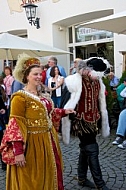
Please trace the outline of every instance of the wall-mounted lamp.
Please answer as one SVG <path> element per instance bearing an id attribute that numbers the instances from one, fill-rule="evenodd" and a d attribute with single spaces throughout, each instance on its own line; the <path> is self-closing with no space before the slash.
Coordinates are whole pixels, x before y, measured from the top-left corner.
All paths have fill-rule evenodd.
<path id="1" fill-rule="evenodd" d="M 59 31 L 63 31 L 63 27 L 59 26 Z"/>
<path id="2" fill-rule="evenodd" d="M 41 19 L 37 17 L 36 19 L 36 8 L 39 6 L 32 4 L 28 4 L 30 3 L 27 4 L 23 6 L 25 9 L 26 14 L 27 18 L 28 19 L 30 24 L 33 25 L 34 24 L 38 30 L 40 27 L 39 21 Z"/>

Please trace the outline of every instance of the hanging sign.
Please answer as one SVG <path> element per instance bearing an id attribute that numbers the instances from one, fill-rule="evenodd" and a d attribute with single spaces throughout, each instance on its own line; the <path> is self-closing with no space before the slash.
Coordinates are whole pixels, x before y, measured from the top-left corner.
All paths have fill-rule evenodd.
<path id="1" fill-rule="evenodd" d="M 16 12 L 22 12 L 23 10 L 22 6 L 24 6 L 26 4 L 31 3 L 35 3 L 33 4 L 38 3 L 45 1 L 48 1 L 46 0 L 7 0 L 8 5 L 11 13 Z M 55 3 L 61 0 L 52 0 L 53 3 Z"/>

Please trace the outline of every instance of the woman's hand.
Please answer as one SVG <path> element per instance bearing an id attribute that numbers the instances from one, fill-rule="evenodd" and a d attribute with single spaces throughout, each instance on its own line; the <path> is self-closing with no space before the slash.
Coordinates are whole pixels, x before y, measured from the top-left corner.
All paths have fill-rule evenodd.
<path id="1" fill-rule="evenodd" d="M 24 154 L 20 154 L 20 155 L 15 156 L 15 161 L 17 166 L 24 167 L 26 163 L 25 159 Z"/>
<path id="2" fill-rule="evenodd" d="M 52 91 L 53 91 L 57 89 L 57 87 L 54 87 L 49 89 Z"/>
<path id="3" fill-rule="evenodd" d="M 72 109 L 65 109 L 65 114 L 67 115 L 71 113 L 77 114 L 75 113 L 77 112 Z"/>

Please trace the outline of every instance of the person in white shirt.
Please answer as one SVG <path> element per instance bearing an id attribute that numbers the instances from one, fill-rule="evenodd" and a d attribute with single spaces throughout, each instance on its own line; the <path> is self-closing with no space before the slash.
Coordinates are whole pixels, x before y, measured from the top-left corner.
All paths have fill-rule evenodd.
<path id="1" fill-rule="evenodd" d="M 58 66 L 55 66 L 51 68 L 50 74 L 51 78 L 49 78 L 48 84 L 48 88 L 52 91 L 51 96 L 52 99 L 54 103 L 54 106 L 59 108 L 60 106 L 61 98 L 62 90 L 62 86 L 64 82 L 64 77 L 60 75 L 62 74 L 60 72 Z"/>
<path id="2" fill-rule="evenodd" d="M 48 60 L 48 65 L 49 67 L 47 71 L 46 72 L 46 76 L 45 85 L 48 86 L 48 81 L 51 76 L 50 73 L 52 67 L 57 66 L 58 66 L 59 70 L 61 74 L 64 78 L 67 76 L 65 70 L 62 66 L 58 64 L 58 61 L 56 57 L 52 56 L 50 56 Z"/>
<path id="3" fill-rule="evenodd" d="M 76 73 L 77 72 L 78 62 L 82 60 L 81 58 L 76 58 L 74 61 L 73 65 L 70 69 L 69 74 L 71 75 Z"/>

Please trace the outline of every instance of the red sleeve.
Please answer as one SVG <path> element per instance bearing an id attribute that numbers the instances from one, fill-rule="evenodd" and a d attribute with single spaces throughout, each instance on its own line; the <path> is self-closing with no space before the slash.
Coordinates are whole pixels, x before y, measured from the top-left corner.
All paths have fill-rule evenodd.
<path id="1" fill-rule="evenodd" d="M 46 76 L 46 71 L 42 71 L 42 83 L 45 84 Z"/>
<path id="2" fill-rule="evenodd" d="M 24 139 L 22 135 L 19 127 L 15 118 L 11 118 L 6 129 L 3 137 L 2 140 L 0 148 L 0 151 L 2 155 L 2 160 L 7 164 L 14 165 L 15 163 L 15 157 L 13 149 L 13 144 L 15 142 L 24 143 Z M 18 151 L 16 147 L 16 153 L 18 152 L 19 154 L 19 148 L 21 152 L 21 150 L 19 147 Z M 17 147 L 17 145 L 14 145 L 15 146 Z M 20 145 L 19 146 L 20 148 Z"/>
<path id="3" fill-rule="evenodd" d="M 52 117 L 52 121 L 54 126 L 56 130 L 57 131 L 58 131 L 60 124 L 61 118 L 66 116 L 65 113 L 65 109 L 62 109 L 56 108 L 53 110 Z"/>
<path id="4" fill-rule="evenodd" d="M 13 143 L 13 148 L 14 156 L 16 156 L 22 154 L 23 154 L 24 150 L 23 152 L 23 142 L 21 141 L 16 141 L 14 142 Z"/>

